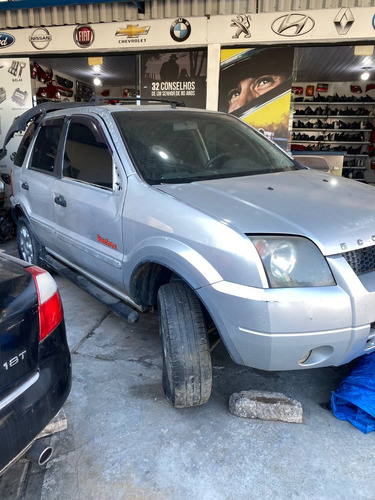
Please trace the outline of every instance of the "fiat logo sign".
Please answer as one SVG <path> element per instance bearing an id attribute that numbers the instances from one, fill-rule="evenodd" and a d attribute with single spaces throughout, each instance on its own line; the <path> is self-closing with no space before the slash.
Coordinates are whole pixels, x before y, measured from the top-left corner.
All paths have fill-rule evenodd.
<path id="1" fill-rule="evenodd" d="M 91 27 L 90 25 L 81 25 L 76 27 L 74 33 L 73 37 L 75 42 L 79 47 L 83 47 L 85 48 L 91 46 L 94 40 L 94 31 Z"/>
<path id="2" fill-rule="evenodd" d="M 300 36 L 305 34 L 312 30 L 315 25 L 315 21 L 311 17 L 304 14 L 288 14 L 282 16 L 278 18 L 272 23 L 271 27 L 273 31 L 277 34 L 282 36 L 291 37 Z"/>
<path id="3" fill-rule="evenodd" d="M 10 46 L 14 44 L 15 42 L 15 37 L 12 35 L 7 33 L 1 32 L 0 33 L 0 48 L 5 48 Z"/>

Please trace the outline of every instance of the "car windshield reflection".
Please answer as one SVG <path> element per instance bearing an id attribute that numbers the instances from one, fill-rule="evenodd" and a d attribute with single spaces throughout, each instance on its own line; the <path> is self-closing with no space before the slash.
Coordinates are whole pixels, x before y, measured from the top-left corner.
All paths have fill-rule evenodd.
<path id="1" fill-rule="evenodd" d="M 148 184 L 175 183 L 188 183 L 193 181 L 255 175 L 294 170 L 298 168 L 292 160 L 272 143 L 243 122 L 228 115 L 213 113 L 201 113 L 197 111 L 185 111 L 164 110 L 141 113 L 136 111 L 127 113 L 115 112 L 114 116 L 128 150 L 140 175 Z"/>

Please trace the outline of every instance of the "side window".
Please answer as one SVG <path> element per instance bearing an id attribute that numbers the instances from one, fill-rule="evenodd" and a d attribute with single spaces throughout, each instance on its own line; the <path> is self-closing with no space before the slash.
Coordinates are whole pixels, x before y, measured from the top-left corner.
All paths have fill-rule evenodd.
<path id="1" fill-rule="evenodd" d="M 69 127 L 65 147 L 63 173 L 64 176 L 105 188 L 112 189 L 113 179 L 112 156 L 101 130 L 96 121 L 86 117 L 73 117 Z"/>
<path id="2" fill-rule="evenodd" d="M 47 120 L 42 126 L 39 131 L 34 147 L 29 168 L 44 171 L 50 173 L 54 173 L 54 165 L 59 141 L 62 129 L 62 120 Z"/>
<path id="3" fill-rule="evenodd" d="M 28 127 L 23 137 L 19 146 L 14 160 L 14 164 L 17 166 L 21 167 L 25 158 L 27 151 L 32 139 L 35 132 L 36 128 L 35 122 L 32 122 Z"/>

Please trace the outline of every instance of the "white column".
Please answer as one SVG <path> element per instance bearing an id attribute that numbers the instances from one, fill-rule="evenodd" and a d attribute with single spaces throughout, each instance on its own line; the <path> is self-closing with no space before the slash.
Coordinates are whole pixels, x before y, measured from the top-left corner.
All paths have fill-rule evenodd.
<path id="1" fill-rule="evenodd" d="M 208 44 L 207 65 L 207 85 L 206 108 L 209 110 L 217 110 L 218 108 L 219 85 L 220 69 L 220 58 L 221 44 Z"/>

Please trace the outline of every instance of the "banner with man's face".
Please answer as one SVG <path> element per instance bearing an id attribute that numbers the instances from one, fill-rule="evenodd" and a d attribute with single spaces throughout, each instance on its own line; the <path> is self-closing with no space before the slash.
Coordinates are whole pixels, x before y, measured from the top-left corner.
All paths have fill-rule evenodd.
<path id="1" fill-rule="evenodd" d="M 262 47 L 250 49 L 222 49 L 221 54 L 220 87 L 219 94 L 219 110 L 233 114 L 263 132 L 270 138 L 285 146 L 288 132 L 293 65 L 294 49 L 290 47 L 266 48 Z"/>

